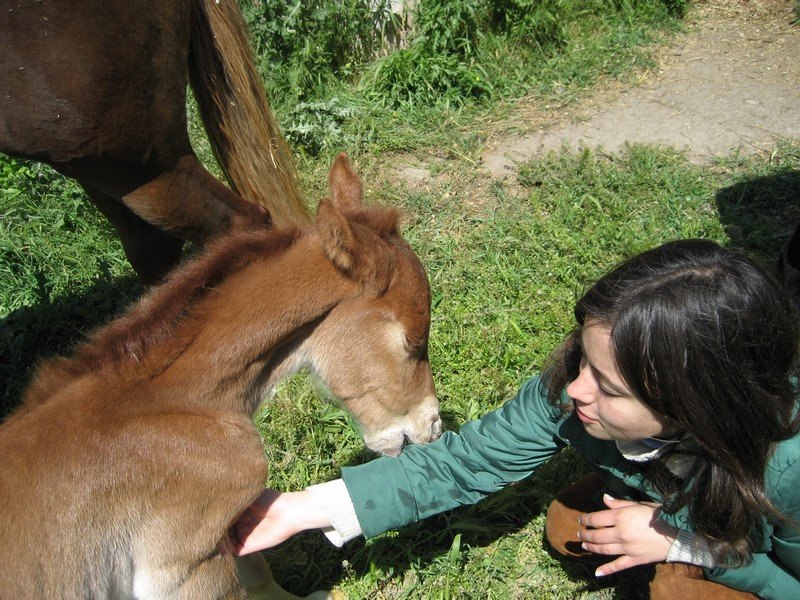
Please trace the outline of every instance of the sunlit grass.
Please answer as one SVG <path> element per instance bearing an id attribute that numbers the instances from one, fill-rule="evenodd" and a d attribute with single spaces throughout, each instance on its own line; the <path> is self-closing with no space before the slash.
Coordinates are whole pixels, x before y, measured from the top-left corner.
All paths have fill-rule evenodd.
<path id="1" fill-rule="evenodd" d="M 788 223 L 797 210 L 790 190 L 800 183 L 800 145 L 786 141 L 771 158 L 732 159 L 704 167 L 693 165 L 681 154 L 672 150 L 635 146 L 612 158 L 592 152 L 566 152 L 531 161 L 521 168 L 515 193 L 496 185 L 494 195 L 480 204 L 470 204 L 469 165 L 462 162 L 463 182 L 422 193 L 381 192 L 399 199 L 410 216 L 405 234 L 427 266 L 433 290 L 433 313 L 430 354 L 445 420 L 453 428 L 492 409 L 511 396 L 523 380 L 538 372 L 543 360 L 573 325 L 571 310 L 575 298 L 588 283 L 623 258 L 668 240 L 686 237 L 701 237 L 753 250 L 769 266 L 779 242 L 774 226 L 781 217 Z M 337 584 L 353 598 L 614 598 L 614 587 L 603 589 L 580 567 L 559 562 L 547 553 L 543 540 L 543 511 L 556 492 L 584 469 L 582 459 L 568 452 L 532 478 L 474 507 L 461 509 L 367 542 L 354 541 L 342 550 L 333 549 L 318 533 L 300 536 L 269 555 L 288 586 L 299 592 Z M 286 490 L 337 477 L 340 467 L 370 459 L 354 436 L 344 412 L 318 401 L 300 379 L 281 391 L 259 420 L 267 442 L 267 453 L 278 468 L 269 484 Z M 772 219 L 764 219 L 763 203 L 770 203 Z"/>

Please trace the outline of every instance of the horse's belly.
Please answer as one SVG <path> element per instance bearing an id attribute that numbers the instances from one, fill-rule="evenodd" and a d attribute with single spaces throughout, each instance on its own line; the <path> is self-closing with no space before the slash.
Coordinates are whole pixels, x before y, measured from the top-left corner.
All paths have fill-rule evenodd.
<path id="1" fill-rule="evenodd" d="M 185 136 L 185 93 L 187 82 L 189 7 L 186 1 L 158 2 L 103 0 L 83 0 L 75 2 L 19 3 L 0 11 L 0 38 L 4 40 L 0 53 L 0 151 L 53 164 L 96 156 L 141 157 L 175 136 Z"/>

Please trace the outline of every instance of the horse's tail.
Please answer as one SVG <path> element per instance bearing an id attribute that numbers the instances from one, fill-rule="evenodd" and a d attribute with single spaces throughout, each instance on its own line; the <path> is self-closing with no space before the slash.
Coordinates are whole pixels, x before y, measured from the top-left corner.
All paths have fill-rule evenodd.
<path id="1" fill-rule="evenodd" d="M 301 224 L 311 220 L 299 189 L 293 158 L 268 104 L 261 80 L 256 69 L 252 48 L 249 43 L 245 21 L 235 0 L 193 0 L 190 60 L 190 79 L 213 151 L 234 190 L 244 198 L 266 207 L 276 224 Z"/>

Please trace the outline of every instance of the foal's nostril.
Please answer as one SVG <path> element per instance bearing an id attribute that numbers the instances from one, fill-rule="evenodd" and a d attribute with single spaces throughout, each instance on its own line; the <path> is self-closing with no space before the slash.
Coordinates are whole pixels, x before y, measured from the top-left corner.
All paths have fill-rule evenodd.
<path id="1" fill-rule="evenodd" d="M 404 448 L 412 442 L 408 436 L 406 434 L 398 446 L 393 448 L 387 449 L 381 452 L 383 455 L 388 456 L 394 457 L 399 456 Z"/>

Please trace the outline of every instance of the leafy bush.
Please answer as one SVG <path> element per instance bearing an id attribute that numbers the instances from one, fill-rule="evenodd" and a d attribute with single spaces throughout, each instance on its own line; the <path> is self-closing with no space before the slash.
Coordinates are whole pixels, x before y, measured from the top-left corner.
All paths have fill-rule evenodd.
<path id="1" fill-rule="evenodd" d="M 561 46 L 566 42 L 565 19 L 559 17 L 559 1 L 513 0 L 488 0 L 489 20 L 493 28 L 499 32 L 505 33 L 536 46 L 542 49 Z"/>
<path id="2" fill-rule="evenodd" d="M 415 20 L 415 37 L 417 43 L 430 58 L 440 54 L 452 55 L 467 58 L 475 55 L 481 34 L 480 29 L 481 21 L 479 12 L 483 8 L 481 0 L 453 0 L 446 2 L 429 0 L 421 2 L 418 8 Z"/>
<path id="3" fill-rule="evenodd" d="M 488 83 L 486 74 L 476 59 L 481 35 L 479 10 L 481 3 L 474 0 L 458 0 L 449 2 L 422 2 L 416 14 L 414 36 L 408 49 L 401 49 L 375 62 L 362 80 L 361 87 L 369 98 L 381 105 L 463 103 L 468 99 L 480 100 L 491 95 L 491 87 Z"/>
<path id="4" fill-rule="evenodd" d="M 381 46 L 382 41 L 376 30 L 375 23 L 385 21 L 390 13 L 388 0 L 338 0 L 332 3 L 321 0 L 294 0 L 287 2 L 272 0 L 242 0 L 240 5 L 251 30 L 251 35 L 274 96 L 304 100 L 319 94 L 320 90 L 334 77 L 347 77 L 354 66 L 370 60 Z"/>

